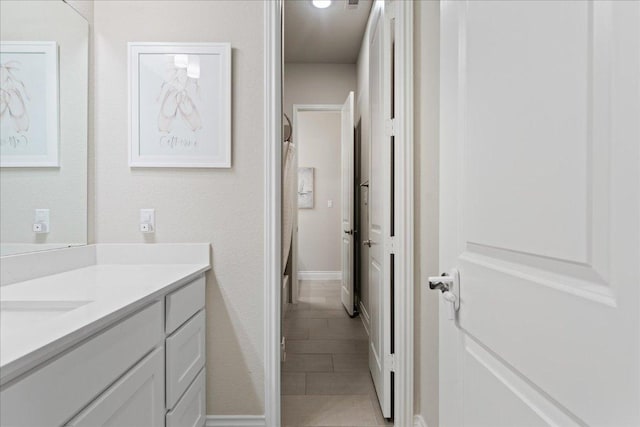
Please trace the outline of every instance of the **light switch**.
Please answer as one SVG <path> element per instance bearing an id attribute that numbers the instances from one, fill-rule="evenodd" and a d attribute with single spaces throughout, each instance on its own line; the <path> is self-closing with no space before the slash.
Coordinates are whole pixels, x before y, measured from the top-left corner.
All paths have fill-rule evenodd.
<path id="1" fill-rule="evenodd" d="M 33 232 L 37 233 L 48 233 L 50 230 L 50 209 L 35 209 L 34 214 Z"/>
<path id="2" fill-rule="evenodd" d="M 140 231 L 144 233 L 153 233 L 155 230 L 155 209 L 140 209 Z"/>
<path id="3" fill-rule="evenodd" d="M 328 208 L 332 208 L 333 206 L 333 200 L 328 200 L 327 204 Z"/>

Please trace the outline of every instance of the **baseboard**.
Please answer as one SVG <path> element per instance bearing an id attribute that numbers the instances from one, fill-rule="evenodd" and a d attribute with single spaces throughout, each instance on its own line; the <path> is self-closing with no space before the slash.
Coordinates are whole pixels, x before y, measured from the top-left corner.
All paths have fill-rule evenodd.
<path id="1" fill-rule="evenodd" d="M 359 303 L 360 315 L 363 325 L 368 336 L 370 336 L 369 328 L 370 324 L 370 318 L 368 313 L 361 300 Z"/>
<path id="2" fill-rule="evenodd" d="M 265 415 L 207 415 L 205 427 L 266 427 Z"/>
<path id="3" fill-rule="evenodd" d="M 342 271 L 298 271 L 298 280 L 304 280 L 327 281 L 338 281 L 342 279 Z"/>
<path id="4" fill-rule="evenodd" d="M 420 414 L 414 416 L 414 427 L 427 427 L 427 425 L 424 419 Z"/>

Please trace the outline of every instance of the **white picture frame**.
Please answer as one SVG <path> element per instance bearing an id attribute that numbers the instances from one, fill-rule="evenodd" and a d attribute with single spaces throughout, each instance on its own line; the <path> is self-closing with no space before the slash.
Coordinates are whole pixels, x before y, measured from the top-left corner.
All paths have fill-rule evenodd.
<path id="1" fill-rule="evenodd" d="M 59 85 L 58 46 L 56 41 L 2 41 L 0 45 L 0 84 L 6 97 L 1 101 L 7 104 L 2 106 L 5 112 L 0 122 L 0 167 L 59 167 Z"/>
<path id="2" fill-rule="evenodd" d="M 129 167 L 214 168 L 231 168 L 231 47 L 230 43 L 165 43 L 131 42 L 128 44 L 129 64 Z"/>
<path id="3" fill-rule="evenodd" d="M 298 209 L 314 209 L 314 167 L 298 167 Z"/>

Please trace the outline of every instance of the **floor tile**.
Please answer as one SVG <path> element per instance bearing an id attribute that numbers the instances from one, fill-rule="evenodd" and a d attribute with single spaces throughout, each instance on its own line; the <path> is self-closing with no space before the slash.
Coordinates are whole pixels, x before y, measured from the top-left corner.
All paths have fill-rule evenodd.
<path id="1" fill-rule="evenodd" d="M 328 319 L 324 318 L 298 318 L 292 319 L 288 318 L 284 319 L 283 326 L 285 328 L 289 327 L 312 328 L 328 328 Z"/>
<path id="2" fill-rule="evenodd" d="M 360 394 L 370 396 L 375 393 L 372 380 L 369 372 L 346 373 L 343 372 L 339 373 L 309 373 L 306 377 L 306 395 L 353 395 Z"/>
<path id="3" fill-rule="evenodd" d="M 332 365 L 332 356 L 327 354 L 298 354 L 290 353 L 288 349 L 287 352 L 286 360 L 282 365 L 282 372 L 330 372 L 333 370 Z"/>
<path id="4" fill-rule="evenodd" d="M 362 340 L 286 340 L 286 349 L 287 353 L 307 354 L 367 354 L 368 341 Z"/>
<path id="5" fill-rule="evenodd" d="M 285 319 L 302 318 L 340 318 L 345 316 L 346 314 L 345 310 L 341 309 L 334 310 L 289 310 L 285 315 Z"/>
<path id="6" fill-rule="evenodd" d="M 364 395 L 308 396 L 283 396 L 282 424 L 286 426 L 326 426 L 330 427 L 337 426 L 373 426 L 377 424 L 370 398 Z"/>
<path id="7" fill-rule="evenodd" d="M 309 328 L 294 326 L 283 326 L 283 335 L 286 337 L 286 341 L 293 340 L 305 340 L 309 339 Z"/>
<path id="8" fill-rule="evenodd" d="M 282 372 L 281 391 L 281 395 L 301 395 L 305 394 L 306 384 L 306 373 Z"/>
<path id="9" fill-rule="evenodd" d="M 282 366 L 282 411 L 283 427 L 333 427 L 337 426 L 364 427 L 391 425 L 383 417 L 368 366 L 368 338 L 360 317 L 350 318 L 341 303 L 341 282 L 323 282 L 301 281 L 299 303 L 290 305 L 282 325 L 286 342 L 287 360 Z"/>
<path id="10" fill-rule="evenodd" d="M 327 326 L 330 328 L 345 328 L 357 330 L 365 330 L 361 317 L 350 318 L 346 316 L 342 318 L 335 318 L 327 320 Z"/>
<path id="11" fill-rule="evenodd" d="M 368 359 L 368 353 L 362 353 L 358 354 L 332 354 L 333 362 L 333 368 L 334 372 L 369 372 Z"/>
<path id="12" fill-rule="evenodd" d="M 355 339 L 353 340 L 362 339 L 367 339 L 368 336 L 362 324 L 360 328 L 351 326 L 352 327 L 330 327 L 321 329 L 317 328 L 310 330 L 309 339 Z M 338 320 L 336 319 L 327 319 L 330 320 Z"/>

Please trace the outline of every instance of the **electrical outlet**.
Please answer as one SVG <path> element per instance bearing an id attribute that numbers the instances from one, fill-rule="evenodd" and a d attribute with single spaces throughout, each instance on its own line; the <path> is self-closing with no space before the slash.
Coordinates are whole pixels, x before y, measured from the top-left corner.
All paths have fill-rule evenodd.
<path id="1" fill-rule="evenodd" d="M 151 233 L 155 232 L 155 209 L 140 209 L 140 231 L 143 233 Z"/>
<path id="2" fill-rule="evenodd" d="M 44 233 L 48 233 L 50 230 L 50 209 L 35 209 L 34 214 L 33 232 L 40 234 Z"/>

